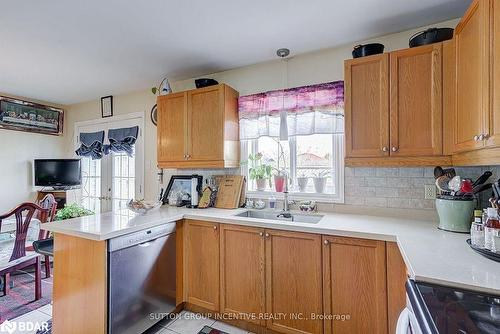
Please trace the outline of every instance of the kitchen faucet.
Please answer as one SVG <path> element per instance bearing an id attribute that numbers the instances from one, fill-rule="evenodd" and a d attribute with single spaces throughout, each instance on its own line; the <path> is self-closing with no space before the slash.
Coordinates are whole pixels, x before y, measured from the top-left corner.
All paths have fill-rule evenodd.
<path id="1" fill-rule="evenodd" d="M 283 201 L 284 201 L 283 208 L 282 212 L 278 214 L 278 217 L 289 218 L 293 217 L 292 216 L 289 209 L 288 190 L 288 176 L 289 175 L 285 174 L 285 188 L 283 194 L 284 198 Z"/>

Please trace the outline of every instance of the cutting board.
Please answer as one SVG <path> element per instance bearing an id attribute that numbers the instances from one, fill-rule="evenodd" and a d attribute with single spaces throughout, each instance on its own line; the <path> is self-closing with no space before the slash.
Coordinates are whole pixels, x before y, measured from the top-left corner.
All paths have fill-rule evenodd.
<path id="1" fill-rule="evenodd" d="M 243 204 L 245 200 L 245 196 L 246 180 L 244 176 L 240 175 L 220 175 L 215 177 L 218 187 L 217 197 L 215 205 L 216 208 L 234 209 L 239 207 Z"/>

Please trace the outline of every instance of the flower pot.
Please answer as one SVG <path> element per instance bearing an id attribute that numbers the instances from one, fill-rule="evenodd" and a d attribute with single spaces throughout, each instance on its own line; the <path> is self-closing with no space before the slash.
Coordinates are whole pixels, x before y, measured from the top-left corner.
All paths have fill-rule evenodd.
<path id="1" fill-rule="evenodd" d="M 267 179 L 256 179 L 256 183 L 257 191 L 264 191 L 266 187 Z"/>
<path id="2" fill-rule="evenodd" d="M 307 177 L 298 177 L 297 180 L 298 185 L 300 192 L 304 192 L 306 189 L 308 182 L 309 178 Z"/>
<path id="3" fill-rule="evenodd" d="M 285 178 L 284 176 L 276 175 L 274 177 L 275 188 L 276 192 L 283 192 L 285 188 Z"/>
<path id="4" fill-rule="evenodd" d="M 318 193 L 323 193 L 325 189 L 327 178 L 323 177 L 314 177 L 313 179 L 315 190 Z"/>

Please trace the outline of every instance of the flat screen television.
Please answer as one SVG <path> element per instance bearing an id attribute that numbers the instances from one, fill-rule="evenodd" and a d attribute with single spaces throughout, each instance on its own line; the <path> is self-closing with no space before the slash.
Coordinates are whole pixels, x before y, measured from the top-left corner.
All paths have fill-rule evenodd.
<path id="1" fill-rule="evenodd" d="M 35 186 L 46 187 L 52 187 L 55 189 L 65 189 L 77 187 L 81 186 L 81 163 L 80 159 L 34 159 L 34 180 Z"/>

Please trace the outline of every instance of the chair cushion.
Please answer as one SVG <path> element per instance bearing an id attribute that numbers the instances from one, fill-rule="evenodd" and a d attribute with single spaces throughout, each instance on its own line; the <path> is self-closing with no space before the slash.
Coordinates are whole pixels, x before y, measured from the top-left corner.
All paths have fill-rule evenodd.
<path id="1" fill-rule="evenodd" d="M 13 261 L 9 261 L 13 251 L 14 245 L 14 239 L 8 240 L 0 241 L 0 271 L 4 269 L 12 267 L 20 263 L 40 255 L 33 251 L 27 251 L 25 256 L 21 258 L 17 259 Z"/>

